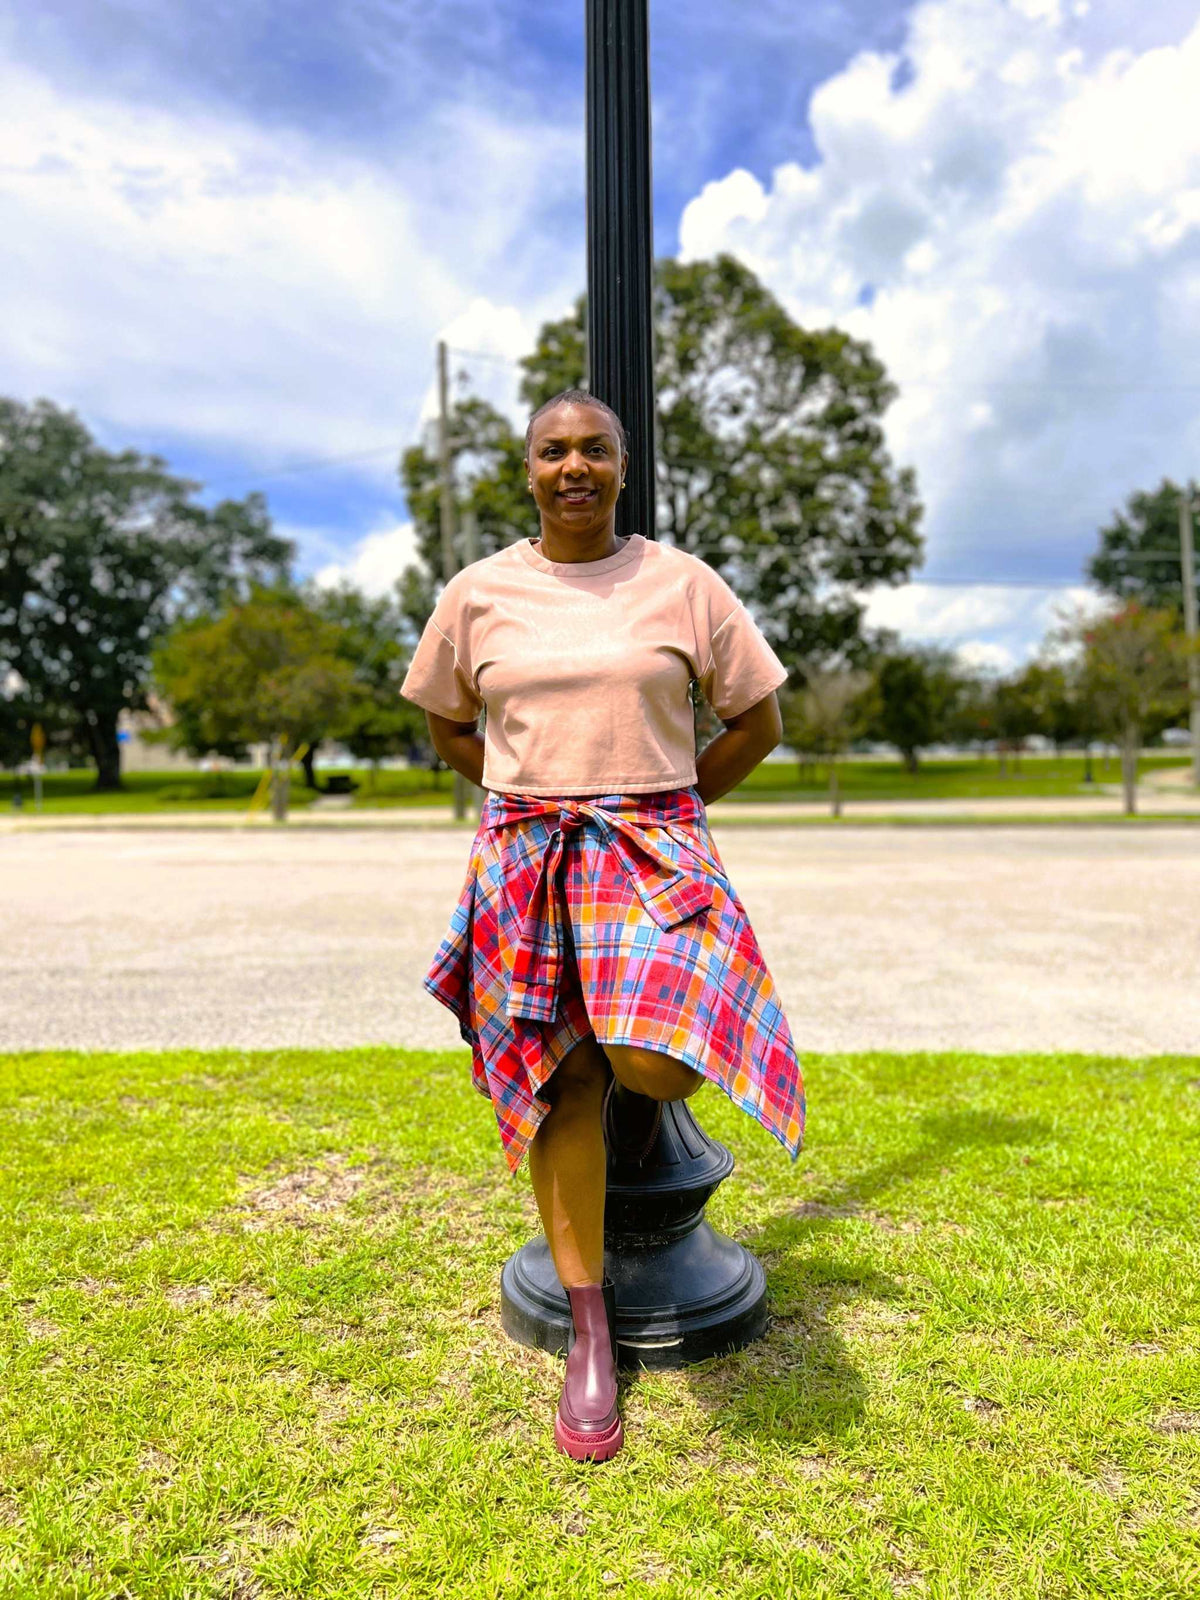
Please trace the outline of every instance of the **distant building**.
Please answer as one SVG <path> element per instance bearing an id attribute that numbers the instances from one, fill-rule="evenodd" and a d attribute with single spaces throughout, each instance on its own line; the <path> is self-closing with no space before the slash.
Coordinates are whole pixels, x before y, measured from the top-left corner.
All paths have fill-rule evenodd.
<path id="1" fill-rule="evenodd" d="M 198 768 L 231 767 L 233 763 L 224 758 L 208 757 L 197 760 L 185 751 L 175 749 L 165 738 L 155 738 L 169 728 L 173 720 L 169 708 L 155 696 L 150 695 L 148 710 L 136 712 L 122 711 L 118 718 L 118 738 L 121 748 L 122 771 L 129 772 L 161 771 L 166 772 L 194 771 Z M 248 748 L 249 758 L 247 765 L 265 767 L 267 760 L 267 746 L 253 745 Z"/>

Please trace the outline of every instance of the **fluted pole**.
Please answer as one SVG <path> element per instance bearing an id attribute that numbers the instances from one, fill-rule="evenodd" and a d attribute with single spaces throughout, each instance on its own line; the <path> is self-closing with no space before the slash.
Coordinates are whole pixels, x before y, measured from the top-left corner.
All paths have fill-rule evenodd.
<path id="1" fill-rule="evenodd" d="M 586 75 L 588 366 L 590 391 L 612 406 L 625 424 L 631 444 L 626 489 L 618 504 L 618 534 L 655 537 L 653 287 L 653 229 L 648 0 L 586 0 Z"/>

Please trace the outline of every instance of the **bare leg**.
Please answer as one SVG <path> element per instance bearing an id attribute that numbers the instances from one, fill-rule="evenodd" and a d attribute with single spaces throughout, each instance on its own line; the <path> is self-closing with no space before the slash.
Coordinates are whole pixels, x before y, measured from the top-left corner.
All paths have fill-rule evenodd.
<path id="1" fill-rule="evenodd" d="M 530 1174 L 543 1226 L 559 1279 L 564 1288 L 603 1282 L 603 1234 L 606 1164 L 600 1109 L 607 1078 L 605 1054 L 591 1034 L 572 1049 L 555 1070 L 545 1088 L 553 1107 L 540 1126 L 529 1151 Z"/>
<path id="2" fill-rule="evenodd" d="M 703 1075 L 667 1054 L 636 1046 L 605 1046 L 605 1052 L 618 1082 L 624 1089 L 660 1101 L 675 1101 L 685 1099 L 696 1093 L 705 1080 Z"/>
<path id="3" fill-rule="evenodd" d="M 607 1079 L 606 1056 L 621 1087 L 659 1102 L 690 1098 L 704 1083 L 703 1075 L 665 1054 L 634 1046 L 602 1046 L 590 1035 L 571 1050 L 550 1077 L 545 1089 L 553 1107 L 541 1124 L 529 1152 L 530 1173 L 543 1227 L 562 1287 L 601 1283 L 603 1275 L 603 1230 L 606 1160 L 600 1110 Z"/>

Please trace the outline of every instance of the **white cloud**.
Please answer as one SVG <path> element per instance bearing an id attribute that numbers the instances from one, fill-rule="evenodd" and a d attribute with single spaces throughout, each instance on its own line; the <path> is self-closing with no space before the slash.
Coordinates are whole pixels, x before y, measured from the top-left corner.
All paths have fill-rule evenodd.
<path id="1" fill-rule="evenodd" d="M 767 185 L 741 169 L 706 187 L 685 209 L 679 234 L 685 256 L 731 250 L 760 275 L 802 323 L 835 323 L 872 342 L 902 387 L 886 423 L 893 454 L 917 467 L 932 574 L 1029 578 L 1081 569 L 1100 526 L 1133 489 L 1194 473 L 1200 449 L 1200 24 L 1172 46 L 1096 51 L 1100 21 L 1055 0 L 923 0 L 909 15 L 902 79 L 899 56 L 862 53 L 813 93 L 809 113 L 817 160 L 778 166 Z M 996 591 L 948 598 L 914 585 L 915 599 L 878 602 L 960 639 L 974 627 L 1008 628 L 1019 653 L 1041 620 L 1028 599 L 1006 599 L 1010 622 L 996 618 Z"/>
<path id="2" fill-rule="evenodd" d="M 1011 649 L 1004 645 L 977 640 L 958 647 L 955 654 L 962 666 L 973 673 L 984 674 L 1006 674 L 1014 670 L 1019 664 Z"/>
<path id="3" fill-rule="evenodd" d="M 868 626 L 893 630 L 904 643 L 932 645 L 950 650 L 970 665 L 1005 671 L 1020 665 L 1037 652 L 1047 638 L 1072 615 L 1096 616 L 1110 603 L 1088 587 L 993 585 L 932 585 L 918 581 L 895 589 L 877 588 L 866 596 Z"/>
<path id="4" fill-rule="evenodd" d="M 183 107 L 170 112 L 68 93 L 14 63 L 0 61 L 0 236 L 1 360 L 6 392 L 69 402 L 109 435 L 177 435 L 191 445 L 235 453 L 257 466 L 399 445 L 410 438 L 430 389 L 437 333 L 467 330 L 476 345 L 504 352 L 576 288 L 581 263 L 547 243 L 547 218 L 577 184 L 573 131 L 550 123 L 491 119 L 482 110 L 432 100 L 425 123 L 385 162 L 332 151 L 324 143 Z"/>
<path id="5" fill-rule="evenodd" d="M 317 570 L 313 577 L 320 587 L 333 587 L 346 580 L 372 597 L 379 597 L 389 592 L 406 566 L 420 561 L 414 527 L 410 521 L 384 523 L 359 540 L 345 560 L 328 563 Z M 311 533 L 306 532 L 299 537 L 311 542 Z"/>

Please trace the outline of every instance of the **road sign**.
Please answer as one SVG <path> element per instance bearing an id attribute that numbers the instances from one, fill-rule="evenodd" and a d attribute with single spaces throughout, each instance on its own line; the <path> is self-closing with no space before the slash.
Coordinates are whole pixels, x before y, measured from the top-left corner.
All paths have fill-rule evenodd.
<path id="1" fill-rule="evenodd" d="M 46 743 L 46 735 L 42 725 L 35 722 L 32 726 L 30 733 L 31 748 L 34 756 L 40 759 L 45 749 Z"/>

